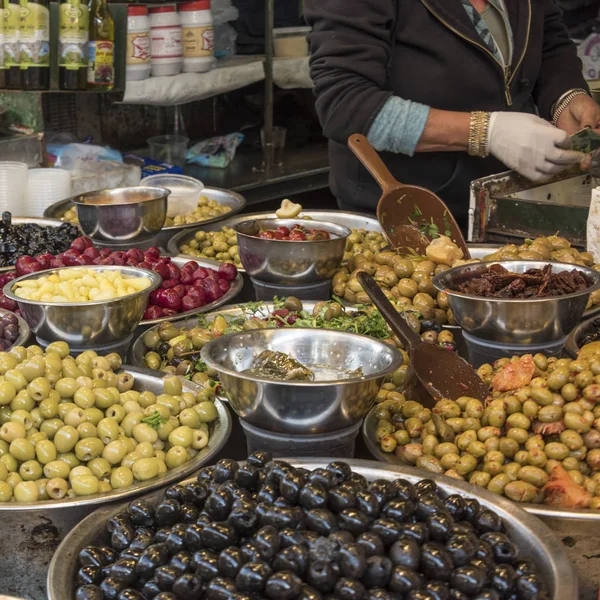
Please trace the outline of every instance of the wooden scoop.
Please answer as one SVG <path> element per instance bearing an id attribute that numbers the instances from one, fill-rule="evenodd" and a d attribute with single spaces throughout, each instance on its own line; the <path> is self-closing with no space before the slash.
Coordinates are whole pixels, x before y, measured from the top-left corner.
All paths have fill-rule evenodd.
<path id="1" fill-rule="evenodd" d="M 431 240 L 439 235 L 447 235 L 462 249 L 465 258 L 470 258 L 470 254 L 460 228 L 446 205 L 435 193 L 421 187 L 398 183 L 365 136 L 355 133 L 348 140 L 348 146 L 378 183 L 383 191 L 377 206 L 377 217 L 391 246 L 404 252 L 416 251 L 419 255 L 425 255 L 425 251 Z"/>
<path id="2" fill-rule="evenodd" d="M 479 377 L 471 365 L 455 353 L 436 345 L 426 343 L 421 340 L 420 336 L 411 329 L 401 314 L 394 307 L 382 292 L 373 277 L 362 271 L 357 274 L 358 281 L 386 321 L 394 334 L 398 336 L 407 346 L 413 370 L 419 380 L 435 402 L 445 398 L 455 400 L 462 396 L 466 396 L 478 399 L 483 402 L 490 394 L 489 388 Z"/>

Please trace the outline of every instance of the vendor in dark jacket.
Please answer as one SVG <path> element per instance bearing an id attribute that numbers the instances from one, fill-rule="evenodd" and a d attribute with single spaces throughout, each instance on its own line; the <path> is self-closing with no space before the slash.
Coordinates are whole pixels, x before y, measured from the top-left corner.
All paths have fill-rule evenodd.
<path id="1" fill-rule="evenodd" d="M 375 182 L 346 146 L 348 137 L 355 132 L 366 135 L 397 179 L 404 183 L 420 185 L 439 193 L 462 224 L 466 224 L 470 181 L 511 168 L 538 183 L 582 160 L 582 155 L 569 149 L 568 136 L 587 126 L 600 126 L 600 108 L 590 97 L 574 44 L 570 40 L 554 0 L 304 0 L 305 16 L 310 25 L 311 75 L 315 85 L 316 105 L 325 135 L 330 141 L 331 188 L 344 210 L 373 211 L 381 192 Z"/>

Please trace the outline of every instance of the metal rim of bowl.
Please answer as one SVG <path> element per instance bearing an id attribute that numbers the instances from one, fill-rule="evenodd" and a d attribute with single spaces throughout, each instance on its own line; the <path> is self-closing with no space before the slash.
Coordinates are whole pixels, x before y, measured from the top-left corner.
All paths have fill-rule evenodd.
<path id="1" fill-rule="evenodd" d="M 578 597 L 579 588 L 577 576 L 558 537 L 546 524 L 505 498 L 471 484 L 441 475 L 428 473 L 425 477 L 438 483 L 446 493 L 474 497 L 487 508 L 499 515 L 503 522 L 516 530 L 525 529 L 530 538 L 535 539 L 534 548 L 543 552 L 546 557 L 546 565 L 552 574 L 553 598 L 564 600 Z M 72 566 L 81 548 L 96 540 L 91 536 L 98 536 L 99 532 L 98 522 L 104 523 L 111 517 L 124 509 L 126 504 L 101 508 L 85 518 L 65 536 L 55 553 L 48 568 L 47 587 L 49 600 L 66 600 L 73 597 L 76 583 L 72 579 L 64 580 L 71 575 Z M 352 470 L 370 480 L 404 478 L 414 483 L 425 478 L 424 472 L 413 467 L 382 466 L 375 461 L 355 459 L 344 459 Z M 312 470 L 324 467 L 334 459 L 322 458 L 282 458 L 277 460 L 286 461 L 295 466 Z M 524 558 L 538 562 L 528 553 Z M 181 484 L 189 483 L 195 479 L 185 479 Z M 148 498 L 149 502 L 154 503 L 155 498 Z"/>
<path id="2" fill-rule="evenodd" d="M 578 353 L 581 348 L 579 345 L 579 338 L 587 333 L 587 329 L 593 325 L 593 322 L 597 319 L 597 315 L 583 321 L 573 329 L 569 335 L 565 344 L 564 350 L 568 353 L 571 358 L 576 358 Z"/>
<path id="3" fill-rule="evenodd" d="M 109 206 L 123 206 L 139 204 L 168 198 L 171 193 L 169 189 L 157 186 L 128 186 L 119 188 L 96 190 L 87 192 L 72 197 L 71 200 L 74 204 L 98 209 Z M 151 195 L 146 198 L 142 198 L 135 201 L 120 201 L 94 202 L 93 199 L 105 195 L 111 198 L 113 193 L 120 192 L 122 193 L 133 190 L 139 193 L 146 192 Z"/>
<path id="4" fill-rule="evenodd" d="M 401 366 L 404 360 L 403 356 L 398 349 L 373 338 L 368 338 L 374 343 L 379 344 L 382 350 L 388 350 L 391 354 L 391 361 L 389 366 L 376 373 L 340 380 L 316 381 L 285 381 L 255 376 L 233 370 L 218 364 L 208 356 L 208 348 L 223 338 L 219 338 L 210 342 L 201 349 L 201 360 L 209 367 L 220 373 L 235 377 L 242 377 L 250 381 L 281 386 L 296 386 L 309 388 L 329 387 L 334 384 L 339 386 L 350 385 L 375 379 L 389 375 Z M 328 329 L 294 328 L 285 330 L 277 329 L 262 329 L 253 331 L 295 331 L 301 334 L 305 333 L 308 337 L 328 334 Z M 227 339 L 231 340 L 254 332 L 252 331 L 243 331 L 227 335 Z M 335 332 L 358 339 L 366 337 L 363 335 L 342 331 Z"/>
<path id="5" fill-rule="evenodd" d="M 600 510 L 585 509 L 561 508 L 546 506 L 538 504 L 512 502 L 503 496 L 498 496 L 506 501 L 518 506 L 523 510 L 530 514 L 540 517 L 600 522 Z M 407 467 L 418 469 L 393 453 L 386 453 L 381 450 L 374 438 L 375 430 L 377 425 L 375 416 L 375 412 L 378 405 L 376 404 L 369 412 L 365 418 L 362 425 L 362 436 L 369 451 L 377 461 L 398 467 Z M 419 470 L 425 476 L 431 474 L 424 470 Z"/>
<path id="6" fill-rule="evenodd" d="M 261 243 L 284 243 L 288 244 L 309 243 L 316 243 L 325 244 L 339 241 L 341 239 L 346 239 L 352 232 L 350 228 L 327 221 L 311 220 L 310 224 L 316 224 L 329 233 L 333 233 L 336 237 L 325 240 L 289 240 L 269 239 L 261 238 L 255 235 L 248 234 L 240 230 L 241 227 L 249 225 L 254 222 L 258 223 L 261 227 L 264 225 L 270 226 L 271 225 L 275 226 L 279 223 L 292 221 L 295 225 L 301 220 L 297 218 L 289 219 L 282 219 L 277 218 L 273 219 L 248 219 L 236 224 L 233 228 L 237 235 L 247 239 L 260 240 Z"/>
<path id="7" fill-rule="evenodd" d="M 16 316 L 18 324 L 19 330 L 19 334 L 15 340 L 12 344 L 6 351 L 7 353 L 12 347 L 22 346 L 28 340 L 32 333 L 30 327 L 22 317 L 11 311 L 4 309 L 0 309 L 0 318 L 6 314 L 10 314 Z"/>
<path id="8" fill-rule="evenodd" d="M 6 283 L 3 289 L 4 295 L 11 300 L 18 303 L 30 305 L 37 305 L 41 304 L 51 307 L 68 307 L 73 308 L 85 306 L 97 306 L 117 303 L 122 300 L 135 298 L 142 295 L 147 295 L 161 285 L 162 279 L 158 274 L 153 271 L 136 267 L 109 265 L 87 265 L 79 267 L 62 267 L 55 269 L 50 269 L 24 275 Z M 48 276 L 61 270 L 74 268 L 89 269 L 101 272 L 106 271 L 138 272 L 150 279 L 150 285 L 143 289 L 127 295 L 107 300 L 86 301 L 76 302 L 43 302 L 22 298 L 13 293 L 12 289 L 15 284 L 22 281 Z"/>
<path id="9" fill-rule="evenodd" d="M 596 271 L 587 267 L 554 261 L 528 261 L 520 260 L 518 261 L 492 261 L 473 263 L 452 268 L 435 275 L 432 282 L 438 291 L 443 292 L 450 296 L 473 300 L 480 300 L 495 304 L 504 303 L 551 302 L 555 302 L 562 299 L 574 298 L 584 295 L 588 295 L 600 288 L 600 272 Z M 581 271 L 587 277 L 593 280 L 592 284 L 583 290 L 559 296 L 555 296 L 538 298 L 526 298 L 522 299 L 512 298 L 495 298 L 476 296 L 467 294 L 454 290 L 442 285 L 441 280 L 446 278 L 457 272 L 462 271 L 468 272 L 469 268 L 476 269 L 498 264 L 509 268 L 510 264 L 521 263 L 524 262 L 530 262 L 533 268 L 542 268 L 536 265 L 543 265 L 562 266 Z"/>
<path id="10" fill-rule="evenodd" d="M 158 490 L 178 481 L 182 478 L 189 475 L 204 465 L 220 452 L 230 436 L 232 427 L 232 420 L 228 410 L 217 397 L 215 404 L 218 414 L 212 434 L 206 447 L 198 452 L 195 457 L 174 469 L 169 470 L 163 475 L 147 481 L 116 490 L 99 494 L 56 500 L 43 500 L 35 502 L 20 503 L 14 502 L 0 503 L 0 519 L 3 515 L 9 515 L 12 510 L 26 511 L 30 510 L 34 511 L 42 509 L 62 509 L 118 502 L 132 496 L 136 497 L 143 493 Z M 133 374 L 134 378 L 139 375 L 159 381 L 165 378 L 166 374 L 162 377 L 158 376 L 156 371 L 127 365 L 123 365 L 119 371 Z M 183 386 L 187 385 L 191 391 L 199 391 L 200 387 L 186 380 L 182 380 Z"/>

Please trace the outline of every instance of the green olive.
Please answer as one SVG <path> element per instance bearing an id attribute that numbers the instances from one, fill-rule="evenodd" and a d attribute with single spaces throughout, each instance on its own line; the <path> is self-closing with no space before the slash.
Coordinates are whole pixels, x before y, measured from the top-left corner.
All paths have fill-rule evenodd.
<path id="1" fill-rule="evenodd" d="M 34 481 L 20 481 L 15 487 L 13 491 L 14 499 L 18 502 L 37 502 L 39 499 L 39 489 Z"/>
<path id="2" fill-rule="evenodd" d="M 202 422 L 211 422 L 217 419 L 218 415 L 217 409 L 214 403 L 209 401 L 205 401 L 200 403 L 194 408 L 198 414 Z"/>
<path id="3" fill-rule="evenodd" d="M 158 432 L 153 428 L 149 425 L 145 423 L 139 423 L 134 426 L 132 430 L 132 434 L 135 439 L 138 443 L 143 442 L 147 442 L 154 443 L 158 438 Z"/>
<path id="4" fill-rule="evenodd" d="M 55 445 L 51 441 L 47 440 L 40 440 L 35 446 L 35 452 L 37 460 L 43 465 L 45 465 L 56 460 L 57 455 L 57 451 Z"/>
<path id="5" fill-rule="evenodd" d="M 95 457 L 86 464 L 94 476 L 101 480 L 106 478 L 110 476 L 111 470 L 111 466 L 109 462 L 104 459 L 100 457 Z"/>
<path id="6" fill-rule="evenodd" d="M 59 453 L 68 453 L 72 451 L 79 439 L 79 435 L 76 429 L 72 426 L 65 425 L 58 430 L 54 436 L 54 445 Z"/>
<path id="7" fill-rule="evenodd" d="M 29 460 L 22 463 L 19 469 L 19 473 L 23 481 L 34 481 L 38 480 L 42 478 L 42 465 L 38 461 L 34 460 Z"/>
<path id="8" fill-rule="evenodd" d="M 10 443 L 10 454 L 16 459 L 20 461 L 27 461 L 35 459 L 35 448 L 33 444 L 27 440 L 23 438 L 17 438 Z"/>
<path id="9" fill-rule="evenodd" d="M 159 467 L 158 459 L 154 458 L 142 458 L 135 462 L 132 468 L 134 478 L 139 481 L 144 481 L 155 478 L 158 475 Z"/>
<path id="10" fill-rule="evenodd" d="M 99 457 L 102 455 L 104 449 L 104 445 L 100 439 L 96 438 L 84 438 L 86 439 L 79 440 L 75 446 L 74 452 L 79 461 L 86 462 Z"/>
<path id="11" fill-rule="evenodd" d="M 118 439 L 120 434 L 119 429 L 119 423 L 115 419 L 111 418 L 103 418 L 97 425 L 97 430 L 98 436 L 102 443 L 106 445 L 110 442 L 114 441 Z M 131 435 L 126 431 L 125 429 L 127 435 Z"/>
<path id="12" fill-rule="evenodd" d="M 92 474 L 88 475 L 79 475 L 70 479 L 71 487 L 74 493 L 78 496 L 85 496 L 98 493 L 99 489 L 99 479 Z"/>
<path id="13" fill-rule="evenodd" d="M 553 423 L 558 421 L 562 419 L 563 415 L 563 411 L 562 407 L 553 405 L 548 405 L 541 408 L 539 412 L 537 417 L 540 422 L 545 423 Z"/>
<path id="14" fill-rule="evenodd" d="M 518 480 L 516 481 L 512 481 L 506 484 L 503 491 L 507 498 L 513 501 L 528 503 L 533 501 L 538 491 L 536 487 L 530 483 L 525 481 Z"/>
<path id="15" fill-rule="evenodd" d="M 181 446 L 174 446 L 166 453 L 166 464 L 169 469 L 173 469 L 180 466 L 189 460 L 189 455 L 187 449 Z"/>
<path id="16" fill-rule="evenodd" d="M 569 448 L 563 443 L 557 442 L 549 442 L 545 447 L 545 451 L 548 458 L 553 460 L 557 460 L 561 461 L 568 457 L 570 452 Z"/>
<path id="17" fill-rule="evenodd" d="M 522 429 L 529 430 L 531 426 L 531 422 L 528 417 L 521 413 L 515 413 L 508 416 L 506 420 L 506 426 L 509 428 L 518 428 Z"/>
<path id="18" fill-rule="evenodd" d="M 134 482 L 134 475 L 131 469 L 125 466 L 121 466 L 113 470 L 110 476 L 110 483 L 113 489 L 119 489 L 131 486 Z"/>
<path id="19" fill-rule="evenodd" d="M 506 487 L 510 482 L 509 476 L 504 473 L 500 473 L 493 476 L 490 480 L 487 486 L 488 491 L 498 494 L 503 494 Z"/>
<path id="20" fill-rule="evenodd" d="M 17 391 L 15 385 L 9 381 L 5 380 L 0 382 L 0 405 L 7 405 L 11 403 L 14 399 L 17 394 Z"/>
<path id="21" fill-rule="evenodd" d="M 104 448 L 102 453 L 102 457 L 107 460 L 110 464 L 115 465 L 119 464 L 127 453 L 128 449 L 121 439 L 109 442 Z"/>

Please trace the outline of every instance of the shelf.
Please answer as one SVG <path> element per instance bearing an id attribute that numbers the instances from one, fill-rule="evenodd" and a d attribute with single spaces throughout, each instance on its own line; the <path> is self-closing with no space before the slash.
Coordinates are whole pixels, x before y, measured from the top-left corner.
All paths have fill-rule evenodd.
<path id="1" fill-rule="evenodd" d="M 263 56 L 234 56 L 218 60 L 216 68 L 206 73 L 186 73 L 165 77 L 151 77 L 145 80 L 128 82 L 126 88 L 122 103 L 164 106 L 178 105 L 205 99 L 241 88 L 264 80 Z M 274 81 L 276 85 L 286 89 L 312 86 L 308 70 L 308 57 L 286 58 L 274 59 Z"/>

